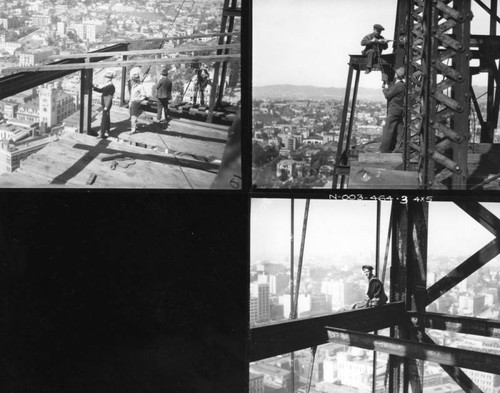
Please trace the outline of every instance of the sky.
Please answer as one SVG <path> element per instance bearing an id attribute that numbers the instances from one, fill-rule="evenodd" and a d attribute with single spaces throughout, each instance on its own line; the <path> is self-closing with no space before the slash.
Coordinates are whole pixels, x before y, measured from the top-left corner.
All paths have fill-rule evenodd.
<path id="1" fill-rule="evenodd" d="M 363 48 L 359 43 L 364 35 L 372 32 L 375 23 L 385 26 L 384 37 L 393 40 L 397 5 L 398 0 L 252 0 L 252 35 L 253 45 L 252 52 L 253 86 L 280 84 L 309 85 L 321 87 L 345 87 L 348 71 L 349 54 L 360 54 Z M 489 24 L 487 14 L 473 2 L 473 12 L 475 16 L 471 26 L 472 34 L 487 34 Z M 363 74 L 360 79 L 360 87 L 381 88 L 381 76 L 379 72 L 373 72 L 368 75 Z M 391 45 L 386 53 L 392 53 Z"/>
<path id="2" fill-rule="evenodd" d="M 316 257 L 328 258 L 333 255 L 345 255 L 354 258 L 362 253 L 375 253 L 376 209 L 376 201 L 355 201 L 311 200 L 305 246 L 305 258 Z M 471 255 L 494 238 L 490 233 L 453 203 L 449 202 L 430 202 L 429 207 L 429 221 L 428 248 L 430 257 L 456 256 L 462 257 Z M 254 199 L 251 203 L 251 261 L 264 260 L 282 261 L 290 255 L 290 217 L 291 203 L 289 199 Z M 301 234 L 305 204 L 305 199 L 295 199 L 295 236 L 296 256 L 300 251 Z M 381 250 L 385 250 L 390 211 L 390 202 L 382 202 L 381 217 Z M 482 204 L 499 218 L 500 216 L 500 203 L 487 203 Z"/>

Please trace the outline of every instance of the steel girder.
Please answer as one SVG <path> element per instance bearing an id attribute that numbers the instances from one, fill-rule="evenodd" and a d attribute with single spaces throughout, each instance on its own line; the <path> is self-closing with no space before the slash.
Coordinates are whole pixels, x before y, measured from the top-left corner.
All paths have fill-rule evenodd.
<path id="1" fill-rule="evenodd" d="M 254 361 L 295 351 L 327 343 L 328 338 L 325 326 L 334 326 L 347 329 L 366 332 L 383 329 L 402 323 L 406 320 L 403 302 L 397 302 L 374 308 L 359 309 L 313 318 L 293 320 L 277 324 L 251 328 L 249 342 L 249 361 Z"/>
<path id="2" fill-rule="evenodd" d="M 28 72 L 21 72 L 0 78 L 0 99 L 4 99 L 16 94 L 63 77 L 75 72 L 80 69 L 74 70 L 60 70 L 37 72 L 38 73 Z M 94 53 L 121 51 L 126 51 L 128 47 L 128 43 L 114 45 L 101 49 L 95 51 Z M 66 59 L 51 63 L 49 65 L 60 66 L 74 64 L 84 64 L 85 59 Z M 108 59 L 110 56 L 104 56 L 90 59 L 90 62 L 96 62 Z"/>
<path id="3" fill-rule="evenodd" d="M 487 337 L 493 337 L 500 338 L 500 321 L 479 318 L 458 316 L 439 313 L 425 312 L 426 313 L 408 312 L 408 316 L 411 318 L 420 318 L 426 328 L 440 330 L 453 331 L 457 333 L 476 335 Z"/>
<path id="4" fill-rule="evenodd" d="M 500 355 L 467 350 L 426 343 L 394 338 L 383 336 L 377 336 L 366 333 L 350 331 L 334 327 L 327 327 L 329 340 L 331 342 L 387 353 L 398 356 L 424 360 L 452 366 L 462 366 L 469 369 L 483 371 L 495 374 L 500 374 Z"/>
<path id="5" fill-rule="evenodd" d="M 445 180 L 451 177 L 451 184 L 447 185 L 453 189 L 462 189 L 466 188 L 467 170 L 467 141 L 470 135 L 469 130 L 470 95 L 469 54 L 471 7 L 470 1 L 410 0 L 408 3 L 406 41 L 407 98 L 405 105 L 405 137 L 408 143 L 404 159 L 407 164 L 418 156 L 419 178 L 421 188 L 442 188 Z"/>

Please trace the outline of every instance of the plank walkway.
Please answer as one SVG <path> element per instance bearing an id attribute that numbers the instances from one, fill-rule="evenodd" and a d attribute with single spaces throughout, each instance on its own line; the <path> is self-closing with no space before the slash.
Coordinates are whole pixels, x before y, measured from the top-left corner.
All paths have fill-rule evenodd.
<path id="1" fill-rule="evenodd" d="M 0 188 L 16 187 L 27 188 L 50 187 L 91 188 L 138 188 L 209 189 L 218 171 L 227 138 L 227 127 L 182 119 L 173 120 L 168 123 L 151 123 L 148 118 L 141 117 L 139 121 L 138 133 L 129 135 L 130 123 L 128 117 L 128 111 L 124 108 L 114 108 L 111 113 L 111 131 L 109 139 L 100 139 L 90 135 L 67 132 L 38 152 L 28 157 L 14 173 L 0 175 Z M 100 113 L 92 123 L 92 130 L 97 132 L 100 122 Z"/>

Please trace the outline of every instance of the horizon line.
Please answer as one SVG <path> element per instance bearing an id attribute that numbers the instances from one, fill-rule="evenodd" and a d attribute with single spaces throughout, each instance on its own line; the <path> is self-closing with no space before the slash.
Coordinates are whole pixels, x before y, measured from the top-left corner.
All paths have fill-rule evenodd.
<path id="1" fill-rule="evenodd" d="M 257 85 L 259 86 L 253 85 L 252 84 L 252 89 L 255 88 L 265 88 L 279 86 L 284 86 L 303 87 L 309 87 L 325 89 L 344 89 L 347 87 L 325 86 L 321 86 L 311 85 L 307 84 L 305 85 L 286 83 L 276 83 L 278 84 Z M 375 88 L 359 86 L 358 89 L 361 89 L 380 90 L 380 88 Z M 470 85 L 473 87 L 480 87 L 487 88 L 487 86 L 485 85 Z"/>

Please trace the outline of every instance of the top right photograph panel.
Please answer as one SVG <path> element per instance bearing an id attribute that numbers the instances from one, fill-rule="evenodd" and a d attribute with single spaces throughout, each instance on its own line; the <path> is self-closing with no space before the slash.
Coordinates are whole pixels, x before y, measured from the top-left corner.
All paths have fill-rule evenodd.
<path id="1" fill-rule="evenodd" d="M 253 188 L 338 189 L 410 189 L 483 190 L 500 189 L 499 69 L 500 49 L 498 0 L 379 0 L 375 2 L 363 0 L 254 0 L 252 4 L 252 169 Z"/>

